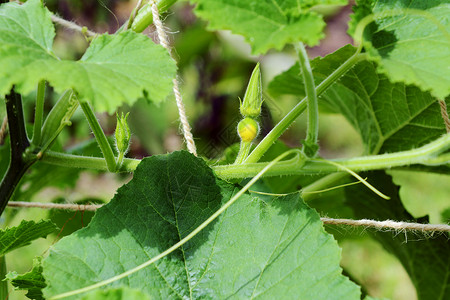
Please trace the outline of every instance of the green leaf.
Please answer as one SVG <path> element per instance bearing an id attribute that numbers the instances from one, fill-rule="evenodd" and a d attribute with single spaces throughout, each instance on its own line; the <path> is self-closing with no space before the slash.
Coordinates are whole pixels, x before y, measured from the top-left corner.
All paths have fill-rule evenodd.
<path id="1" fill-rule="evenodd" d="M 98 290 L 91 292 L 87 294 L 80 299 L 84 300 L 150 300 L 151 298 L 146 294 L 141 291 L 133 289 L 126 287 L 117 288 L 104 290 Z"/>
<path id="2" fill-rule="evenodd" d="M 196 3 L 195 14 L 208 21 L 208 28 L 212 30 L 230 30 L 234 33 L 243 35 L 247 41 L 251 44 L 253 54 L 262 54 L 273 48 L 280 50 L 287 44 L 301 41 L 311 46 L 317 45 L 320 39 L 324 37 L 323 31 L 325 23 L 320 15 L 311 8 L 318 5 L 324 6 L 331 5 L 344 5 L 348 2 L 345 0 L 313 0 L 307 1 L 285 0 L 249 0 L 245 1 L 235 0 L 191 0 L 191 2 Z"/>
<path id="3" fill-rule="evenodd" d="M 376 64 L 368 61 L 363 61 L 357 64 L 320 96 L 319 103 L 334 112 L 341 113 L 360 134 L 364 144 L 366 153 L 371 154 L 406 150 L 423 145 L 437 138 L 445 133 L 445 126 L 441 116 L 439 103 L 429 93 L 420 91 L 416 86 L 408 86 L 402 83 L 391 83 L 385 75 L 376 73 Z M 323 58 L 317 58 L 311 61 L 316 84 L 322 81 L 352 55 L 355 51 L 354 47 L 348 45 Z M 272 95 L 291 94 L 303 97 L 305 92 L 297 64 L 277 77 L 269 85 L 269 91 Z"/>
<path id="4" fill-rule="evenodd" d="M 370 24 L 364 32 L 364 46 L 370 58 L 379 62 L 377 71 L 387 75 L 392 82 L 402 82 L 416 85 L 425 91 L 430 91 L 433 96 L 442 99 L 450 95 L 450 56 L 448 55 L 450 47 L 450 23 L 448 19 L 450 12 L 450 5 L 448 1 L 435 0 L 423 1 L 406 0 L 402 1 L 386 1 L 360 0 L 355 8 L 355 13 L 351 22 L 350 31 L 353 35 L 357 23 L 366 15 L 375 14 L 375 22 Z M 390 11 L 397 15 L 385 17 Z"/>
<path id="5" fill-rule="evenodd" d="M 90 101 L 96 111 L 114 112 L 116 108 L 124 103 L 133 104 L 139 97 L 147 97 L 155 102 L 162 102 L 171 91 L 172 87 L 172 80 L 175 76 L 176 69 L 175 64 L 163 47 L 155 44 L 146 36 L 129 31 L 114 35 L 103 34 L 94 38 L 86 52 L 79 61 L 69 61 L 59 60 L 52 51 L 54 28 L 50 18 L 50 12 L 44 8 L 39 0 L 31 0 L 22 5 L 11 3 L 3 5 L 0 9 L 0 78 L 0 95 L 4 95 L 15 85 L 16 91 L 22 94 L 27 94 L 36 88 L 38 82 L 45 79 L 59 92 L 69 89 L 74 89 L 81 101 Z"/>
<path id="6" fill-rule="evenodd" d="M 112 286 L 127 286 L 138 289 L 157 299 L 203 298 L 214 299 L 258 297 L 272 299 L 282 294 L 288 298 L 321 299 L 359 299 L 360 289 L 341 274 L 340 262 L 340 251 L 332 236 L 325 232 L 317 213 L 305 205 L 297 193 L 288 196 L 262 199 L 247 193 L 217 219 L 182 247 L 154 264 L 112 284 Z M 133 179 L 121 188 L 111 202 L 98 210 L 88 227 L 60 240 L 51 250 L 44 262 L 44 274 L 48 285 L 43 294 L 48 297 L 90 285 L 128 270 L 150 259 L 168 248 L 190 233 L 213 213 L 238 190 L 235 186 L 218 180 L 204 161 L 186 152 L 176 152 L 168 155 L 154 156 L 144 159 L 135 171 Z"/>
<path id="7" fill-rule="evenodd" d="M 14 287 L 19 290 L 28 290 L 26 296 L 30 299 L 44 300 L 43 296 L 42 289 L 46 287 L 45 279 L 42 275 L 43 268 L 41 263 L 42 257 L 38 257 L 33 260 L 33 267 L 31 271 L 21 275 L 17 274 L 17 272 L 11 272 L 7 274 L 6 279 L 9 280 Z"/>
<path id="8" fill-rule="evenodd" d="M 368 231 L 386 248 L 389 253 L 393 253 L 400 261 L 409 275 L 416 288 L 419 300 L 427 299 L 438 300 L 448 299 L 450 295 L 450 248 L 447 235 L 441 234 L 426 236 L 408 231 L 398 233 L 374 231 Z M 428 223 L 428 217 L 416 219 L 405 210 L 399 198 L 399 187 L 394 184 L 391 177 L 381 172 L 367 173 L 370 183 L 392 198 L 388 201 L 377 196 L 367 189 L 355 186 L 346 189 L 347 204 L 353 208 L 356 218 L 360 219 L 391 220 L 424 223 Z"/>
<path id="9" fill-rule="evenodd" d="M 23 220 L 19 226 L 15 227 L 7 228 L 0 231 L 0 256 L 1 256 L 13 250 L 30 244 L 34 240 L 40 238 L 45 238 L 49 234 L 58 229 L 51 221 L 43 220 L 38 222 L 30 221 Z"/>

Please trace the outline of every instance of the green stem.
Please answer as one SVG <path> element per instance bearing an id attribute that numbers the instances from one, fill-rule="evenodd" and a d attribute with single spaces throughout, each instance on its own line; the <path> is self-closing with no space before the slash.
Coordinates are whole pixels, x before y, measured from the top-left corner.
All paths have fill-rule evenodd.
<path id="1" fill-rule="evenodd" d="M 114 154 L 112 149 L 93 111 L 88 102 L 80 102 L 80 105 L 85 115 L 97 141 L 105 159 L 107 167 L 110 172 L 116 172 L 116 162 Z"/>
<path id="2" fill-rule="evenodd" d="M 306 98 L 304 98 L 270 131 L 251 153 L 245 161 L 244 163 L 256 163 L 272 145 L 284 132 L 307 107 Z M 321 94 L 351 68 L 360 61 L 365 59 L 367 55 L 359 53 L 360 49 L 352 56 L 317 86 L 316 91 L 317 97 Z"/>
<path id="3" fill-rule="evenodd" d="M 137 6 L 133 9 L 127 22 L 122 26 L 124 28 L 121 28 L 117 31 L 119 32 L 123 31 L 125 29 L 130 29 L 138 12 L 142 7 L 143 5 L 142 1 L 138 1 Z"/>
<path id="4" fill-rule="evenodd" d="M 308 157 L 315 157 L 319 148 L 318 143 L 319 120 L 318 103 L 314 80 L 314 79 L 306 50 L 302 42 L 300 42 L 294 46 L 295 48 L 299 59 L 299 63 L 303 80 L 305 87 L 306 96 L 307 102 L 307 131 L 306 138 L 303 142 L 303 153 Z"/>
<path id="5" fill-rule="evenodd" d="M 382 169 L 406 166 L 414 164 L 433 165 L 444 165 L 450 163 L 450 154 L 442 153 L 450 148 L 450 134 L 448 134 L 424 146 L 412 150 L 379 155 L 358 157 L 349 159 L 338 159 L 332 161 L 355 172 Z M 322 159 L 310 159 L 305 162 L 302 156 L 298 154 L 289 160 L 279 162 L 263 175 L 265 176 L 298 175 L 311 175 L 333 173 L 342 171 L 340 168 Z M 90 157 L 73 155 L 50 151 L 47 151 L 42 158 L 42 162 L 66 167 L 94 169 L 104 171 L 108 170 L 105 159 L 96 157 Z M 249 164 L 217 166 L 212 167 L 218 177 L 225 179 L 240 179 L 253 177 L 268 165 L 268 163 L 253 163 Z M 119 170 L 121 172 L 133 172 L 141 161 L 137 159 L 124 158 L 123 164 Z"/>
<path id="6" fill-rule="evenodd" d="M 124 158 L 125 152 L 120 151 L 116 161 L 116 171 L 119 171 L 122 166 Z"/>
<path id="7" fill-rule="evenodd" d="M 241 141 L 239 151 L 235 161 L 234 164 L 242 164 L 243 162 L 247 157 L 249 153 L 251 148 L 252 142 L 249 142 Z"/>
<path id="8" fill-rule="evenodd" d="M 44 102 L 45 96 L 45 80 L 43 80 L 38 83 L 36 102 L 35 114 L 34 123 L 33 135 L 32 139 L 31 144 L 36 146 L 40 144 L 41 134 L 43 119 Z"/>
<path id="9" fill-rule="evenodd" d="M 140 33 L 144 31 L 149 25 L 153 23 L 152 5 L 153 1 L 151 1 L 141 8 L 135 17 L 132 21 L 131 28 L 134 32 Z M 157 5 L 159 13 L 162 13 L 168 10 L 177 0 L 158 0 Z"/>
<path id="10" fill-rule="evenodd" d="M 393 153 L 344 159 L 330 160 L 355 172 L 371 170 L 391 168 L 414 164 L 435 165 L 437 161 L 443 164 L 450 163 L 441 159 L 438 155 L 450 148 L 450 134 L 448 134 L 424 146 L 412 150 Z M 331 173 L 341 171 L 340 168 L 329 163 L 322 159 L 311 159 L 304 162 L 299 159 L 294 158 L 287 161 L 282 161 L 269 170 L 264 176 L 297 175 L 305 175 Z M 215 166 L 213 169 L 218 177 L 225 179 L 245 178 L 249 178 L 254 176 L 268 164 L 266 163 L 252 163 L 248 164 Z M 448 154 L 442 154 L 447 158 Z"/>
<path id="11" fill-rule="evenodd" d="M 41 159 L 42 162 L 54 165 L 73 168 L 77 168 L 90 169 L 102 171 L 107 171 L 109 170 L 105 159 L 100 157 L 94 157 L 75 155 L 58 152 L 50 151 L 46 151 Z M 124 158 L 122 164 L 116 172 L 133 172 L 141 160 L 137 159 Z"/>

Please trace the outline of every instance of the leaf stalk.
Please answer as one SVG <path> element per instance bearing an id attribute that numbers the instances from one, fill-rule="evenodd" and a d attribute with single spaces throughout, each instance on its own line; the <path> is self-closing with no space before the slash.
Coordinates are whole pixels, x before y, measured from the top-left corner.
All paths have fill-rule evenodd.
<path id="1" fill-rule="evenodd" d="M 85 115 L 97 141 L 105 159 L 108 171 L 112 172 L 116 172 L 116 160 L 112 148 L 107 139 L 105 134 L 102 129 L 89 103 L 87 102 L 80 101 L 80 105 Z"/>
<path id="2" fill-rule="evenodd" d="M 417 164 L 433 166 L 450 164 L 450 153 L 443 153 L 450 148 L 450 134 L 446 134 L 440 138 L 419 148 L 406 151 L 377 155 L 357 157 L 349 159 L 343 159 L 329 160 L 335 163 L 347 168 L 355 172 L 401 167 Z M 266 176 L 309 175 L 328 174 L 342 171 L 340 168 L 323 159 L 318 158 L 305 160 L 303 156 L 298 155 L 290 159 L 279 162 L 263 175 Z M 107 171 L 108 169 L 105 159 L 96 157 L 90 157 L 74 155 L 51 151 L 47 151 L 42 158 L 42 162 L 60 166 L 93 169 Z M 223 179 L 240 179 L 254 177 L 270 163 L 252 163 L 249 164 L 214 166 L 212 168 L 215 172 L 217 176 Z M 118 172 L 133 172 L 141 161 L 137 159 L 124 158 L 123 163 Z"/>
<path id="3" fill-rule="evenodd" d="M 33 136 L 32 139 L 31 144 L 36 146 L 40 144 L 43 119 L 44 102 L 45 98 L 45 84 L 46 84 L 44 80 L 43 80 L 38 83 L 36 101 L 35 115 L 34 122 Z"/>
<path id="4" fill-rule="evenodd" d="M 303 153 L 308 157 L 315 157 L 318 151 L 319 147 L 318 142 L 319 120 L 318 102 L 317 97 L 313 74 L 312 71 L 307 53 L 303 43 L 299 42 L 295 47 L 298 57 L 301 72 L 305 88 L 307 103 L 307 131 L 306 138 L 303 142 Z"/>

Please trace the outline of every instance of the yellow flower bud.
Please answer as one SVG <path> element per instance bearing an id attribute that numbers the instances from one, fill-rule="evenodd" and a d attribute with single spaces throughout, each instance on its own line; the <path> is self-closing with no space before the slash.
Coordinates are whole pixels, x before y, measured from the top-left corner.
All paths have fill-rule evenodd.
<path id="1" fill-rule="evenodd" d="M 245 118 L 239 122 L 238 125 L 237 130 L 238 128 L 238 134 L 243 142 L 251 142 L 258 136 L 259 132 L 259 125 L 256 121 L 251 118 Z"/>

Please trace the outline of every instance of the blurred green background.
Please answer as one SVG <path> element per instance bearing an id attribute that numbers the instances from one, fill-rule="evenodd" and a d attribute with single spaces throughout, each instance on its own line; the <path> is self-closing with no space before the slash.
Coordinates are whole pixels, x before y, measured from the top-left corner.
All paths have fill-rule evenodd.
<path id="1" fill-rule="evenodd" d="M 251 56 L 249 47 L 242 38 L 227 32 L 209 32 L 205 30 L 205 23 L 194 16 L 188 2 L 179 2 L 163 18 L 178 57 L 180 77 L 185 104 L 199 153 L 209 159 L 218 159 L 226 148 L 239 141 L 236 131 L 236 126 L 239 120 L 239 97 L 243 97 L 251 71 L 257 62 L 261 62 L 263 80 L 265 85 L 277 74 L 289 68 L 295 61 L 294 51 L 288 47 L 281 52 L 270 52 L 264 56 Z M 366 233 L 372 229 L 357 229 L 335 226 L 328 229 L 335 234 L 342 249 L 342 265 L 346 274 L 362 286 L 366 292 L 373 296 L 404 300 L 416 299 L 415 290 L 402 266 L 395 257 L 387 252 Z M 129 157 L 140 157 L 170 152 L 184 148 L 174 99 L 170 95 L 166 102 L 158 107 L 141 99 L 132 107 L 121 107 L 122 111 L 131 113 L 129 119 L 133 137 Z M 43 202 L 103 203 L 112 198 L 117 188 L 130 179 L 131 175 L 118 175 L 87 171 L 77 172 L 67 171 L 64 175 L 72 179 L 72 184 L 55 184 L 51 187 L 40 189 L 45 183 L 30 190 L 33 173 L 27 174 L 30 182 L 22 185 L 23 191 L 13 200 Z M 448 198 L 450 191 L 448 176 L 400 171 L 390 171 L 395 183 L 402 186 L 400 192 L 405 206 L 414 217 L 421 217 L 426 211 L 432 223 L 448 222 L 450 208 Z M 16 209 L 8 208 L 2 220 L 5 227 L 19 224 L 22 219 L 35 220 L 50 218 L 62 228 L 60 232 L 47 238 L 36 241 L 31 245 L 14 251 L 6 256 L 8 271 L 26 272 L 31 269 L 33 257 L 46 254 L 50 246 L 63 236 L 87 225 L 93 214 L 88 212 L 47 211 L 40 209 Z M 97 32 L 114 32 L 126 21 L 137 1 L 104 0 L 100 1 L 46 0 L 48 8 L 67 20 L 72 20 Z M 322 112 L 320 120 L 320 133 L 321 155 L 326 158 L 347 157 L 361 154 L 362 146 L 358 135 L 342 116 Z M 338 7 L 326 12 L 328 21 L 327 38 L 317 47 L 308 50 L 311 58 L 328 54 L 352 41 L 345 32 L 351 5 L 344 7 Z M 57 35 L 54 46 L 56 54 L 65 59 L 79 59 L 88 45 L 86 39 L 80 34 L 57 26 Z M 73 117 L 73 125 L 63 131 L 57 146 L 77 152 L 76 145 L 91 143 L 92 135 L 84 117 L 79 110 Z M 261 137 L 297 103 L 298 99 L 286 97 L 274 100 L 266 94 L 261 121 Z M 305 118 L 301 117 L 282 137 L 283 142 L 292 147 L 298 147 L 306 129 Z M 322 198 L 309 204 L 331 217 L 332 211 L 339 211 L 339 193 L 323 194 Z M 113 134 L 115 126 L 115 116 L 103 114 L 98 116 L 106 133 Z M 49 86 L 47 90 L 46 107 L 47 113 L 57 98 Z M 25 101 L 26 120 L 32 123 L 34 107 L 32 101 Z M 13 291 L 8 299 L 26 299 L 23 291 Z M 338 209 L 321 210 L 321 201 L 334 204 Z M 145 33 L 151 38 L 155 38 L 154 28 L 150 27 Z M 50 167 L 48 180 L 53 180 L 55 170 Z M 0 118 L 4 118 L 5 110 L 3 105 L 0 109 Z M 91 146 L 92 153 L 99 151 L 95 145 Z"/>

